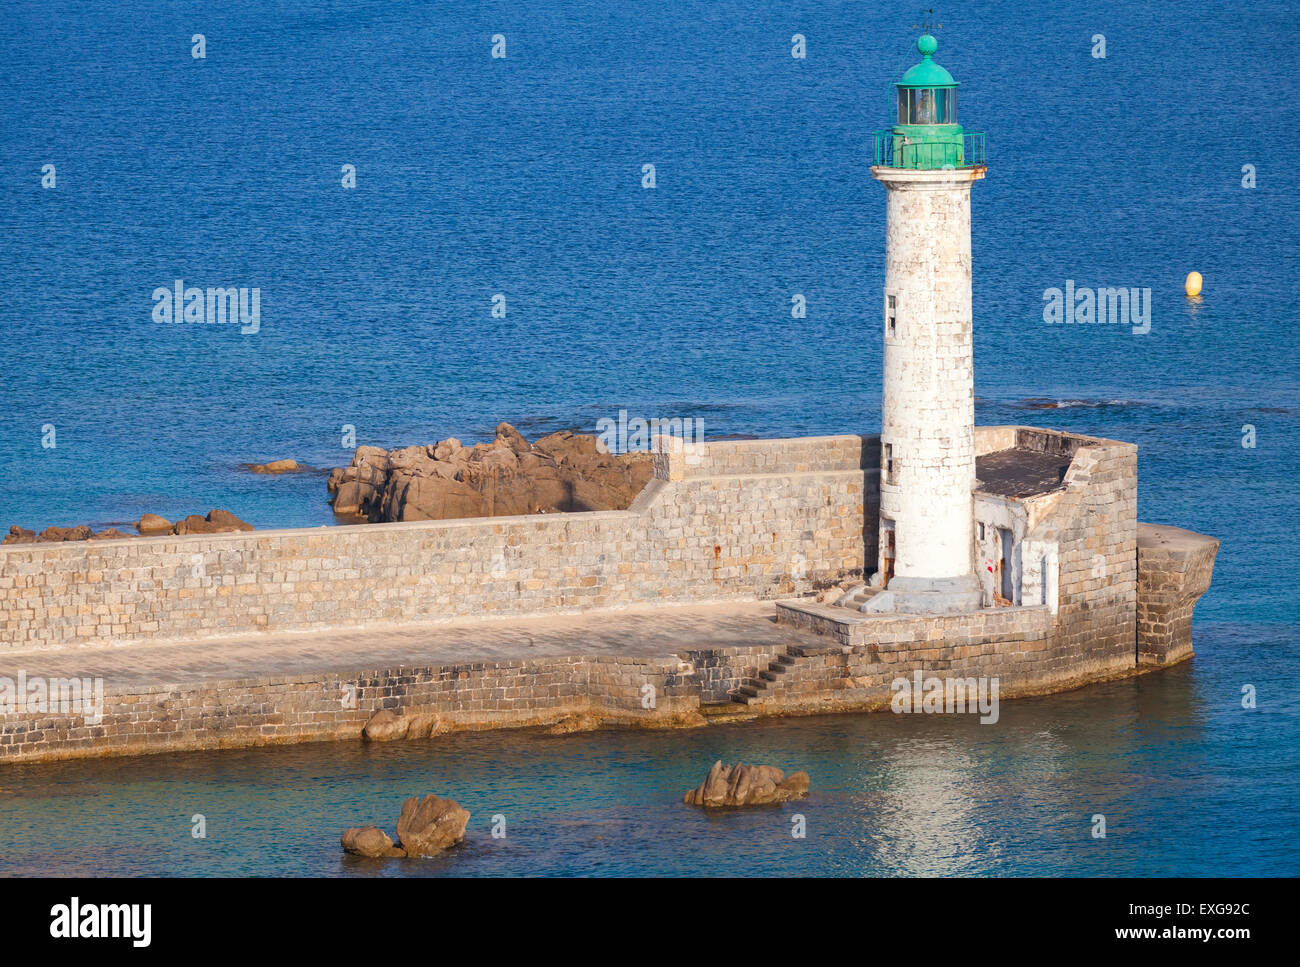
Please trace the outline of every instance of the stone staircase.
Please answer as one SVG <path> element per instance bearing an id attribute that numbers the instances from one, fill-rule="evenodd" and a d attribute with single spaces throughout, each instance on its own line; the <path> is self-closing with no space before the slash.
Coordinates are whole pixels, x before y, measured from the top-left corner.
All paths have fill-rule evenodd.
<path id="1" fill-rule="evenodd" d="M 866 602 L 879 593 L 882 589 L 865 584 L 861 584 L 850 589 L 843 595 L 833 602 L 834 606 L 847 608 L 856 611 L 861 611 Z"/>
<path id="2" fill-rule="evenodd" d="M 747 705 L 758 702 L 768 694 L 768 690 L 781 682 L 783 678 L 791 669 L 799 656 L 798 649 L 794 646 L 787 647 L 771 661 L 766 669 L 760 671 L 757 678 L 750 679 L 731 694 L 733 702 Z"/>

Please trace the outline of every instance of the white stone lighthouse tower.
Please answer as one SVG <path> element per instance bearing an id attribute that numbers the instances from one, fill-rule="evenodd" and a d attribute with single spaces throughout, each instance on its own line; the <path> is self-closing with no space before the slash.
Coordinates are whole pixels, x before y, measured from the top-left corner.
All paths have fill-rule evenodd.
<path id="1" fill-rule="evenodd" d="M 930 59 L 938 44 L 928 32 L 916 42 L 923 59 L 898 81 L 898 124 L 875 137 L 872 175 L 887 188 L 886 272 L 883 304 L 884 374 L 881 439 L 880 556 L 875 584 L 886 589 L 869 600 L 862 610 L 937 613 L 972 610 L 980 607 L 980 586 L 974 569 L 973 492 L 976 482 L 974 443 L 970 188 L 985 176 L 983 135 L 965 133 L 957 123 L 957 84 L 949 73 Z"/>

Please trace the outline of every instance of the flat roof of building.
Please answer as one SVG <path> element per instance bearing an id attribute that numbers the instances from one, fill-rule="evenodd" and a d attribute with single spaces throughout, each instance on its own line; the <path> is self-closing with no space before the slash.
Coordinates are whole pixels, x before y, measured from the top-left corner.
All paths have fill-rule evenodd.
<path id="1" fill-rule="evenodd" d="M 976 456 L 977 491 L 987 494 L 1015 499 L 1022 499 L 1064 488 L 1064 477 L 1071 461 L 1070 455 L 1059 453 L 1054 454 L 1023 448 L 1010 448 Z"/>

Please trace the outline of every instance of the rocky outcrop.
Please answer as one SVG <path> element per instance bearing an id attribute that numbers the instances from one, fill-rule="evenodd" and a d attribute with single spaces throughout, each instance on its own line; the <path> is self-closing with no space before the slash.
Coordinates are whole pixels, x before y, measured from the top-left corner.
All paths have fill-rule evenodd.
<path id="1" fill-rule="evenodd" d="M 0 543 L 5 545 L 53 542 L 106 540 L 132 537 L 136 536 L 112 528 L 96 533 L 89 526 L 83 525 L 71 528 L 49 527 L 39 533 L 14 525 Z"/>
<path id="2" fill-rule="evenodd" d="M 684 803 L 709 808 L 750 806 L 783 802 L 807 796 L 810 786 L 810 779 L 806 772 L 796 772 L 786 776 L 781 769 L 770 766 L 750 766 L 739 764 L 726 768 L 720 759 L 714 764 L 701 786 L 684 795 Z"/>
<path id="3" fill-rule="evenodd" d="M 430 793 L 421 800 L 416 797 L 409 798 L 403 804 L 397 824 L 398 842 L 407 855 L 412 857 L 435 855 L 463 840 L 470 813 L 451 799 L 442 799 Z"/>
<path id="4" fill-rule="evenodd" d="M 412 796 L 403 803 L 397 823 L 397 844 L 382 830 L 374 826 L 348 828 L 342 835 L 340 841 L 344 852 L 370 858 L 399 857 L 416 857 L 436 855 L 463 841 L 470 813 L 453 800 L 430 794 L 421 799 Z"/>
<path id="5" fill-rule="evenodd" d="M 190 515 L 173 526 L 171 533 L 176 535 L 221 533 L 228 532 L 253 531 L 253 527 L 226 510 L 212 509 L 205 518 L 198 515 Z"/>
<path id="6" fill-rule="evenodd" d="M 154 535 L 171 533 L 173 523 L 157 514 L 145 513 L 136 524 L 137 529 L 141 535 Z"/>
<path id="7" fill-rule="evenodd" d="M 602 451 L 595 436 L 560 431 L 530 443 L 512 426 L 502 422 L 492 443 L 468 447 L 453 438 L 428 446 L 414 446 L 390 450 L 365 446 L 357 448 L 350 466 L 331 471 L 328 485 L 336 515 L 375 522 L 431 520 L 544 513 L 626 509 L 653 475 L 653 459 L 649 453 L 610 454 Z"/>
<path id="8" fill-rule="evenodd" d="M 139 535 L 133 535 L 113 527 L 96 533 L 86 524 L 70 528 L 50 527 L 39 533 L 13 525 L 1 544 L 124 539 L 140 536 L 203 534 L 254 530 L 253 526 L 243 521 L 227 511 L 213 508 L 206 517 L 192 514 L 174 525 L 158 515 L 145 514 L 136 525 Z"/>

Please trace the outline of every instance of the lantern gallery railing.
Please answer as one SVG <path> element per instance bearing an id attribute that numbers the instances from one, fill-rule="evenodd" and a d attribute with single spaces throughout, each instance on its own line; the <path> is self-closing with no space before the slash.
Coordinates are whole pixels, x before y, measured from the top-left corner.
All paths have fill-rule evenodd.
<path id="1" fill-rule="evenodd" d="M 873 132 L 873 166 L 920 169 L 969 168 L 986 165 L 984 133 L 968 133 L 957 136 L 926 137 L 918 139 L 890 130 Z"/>

